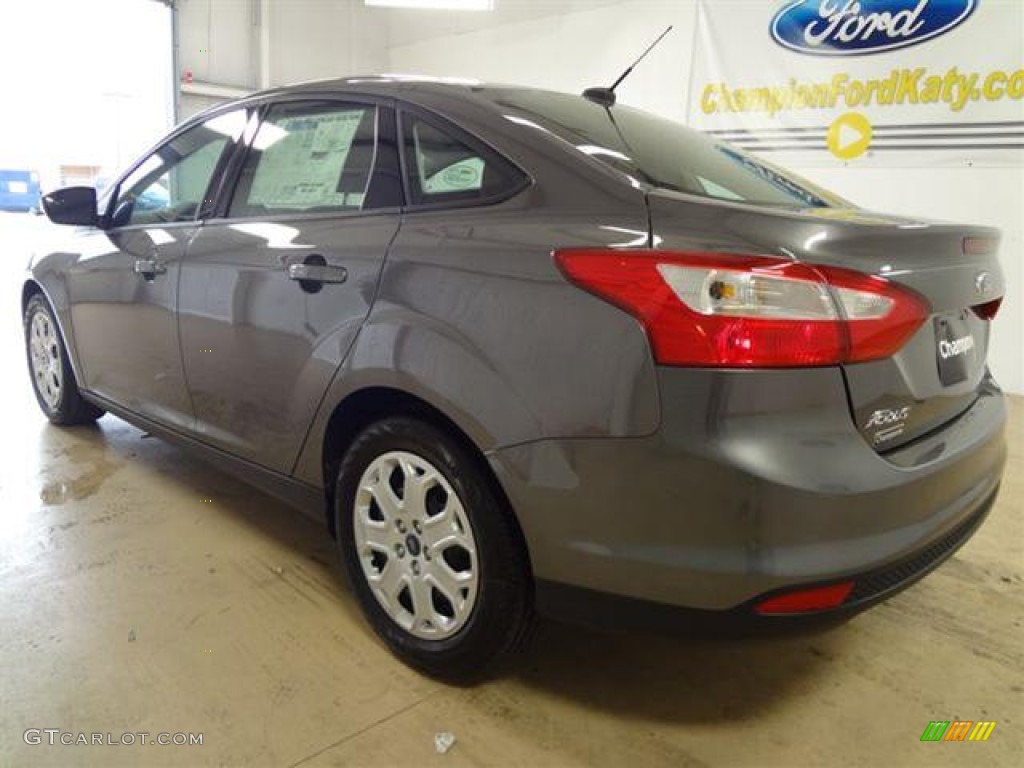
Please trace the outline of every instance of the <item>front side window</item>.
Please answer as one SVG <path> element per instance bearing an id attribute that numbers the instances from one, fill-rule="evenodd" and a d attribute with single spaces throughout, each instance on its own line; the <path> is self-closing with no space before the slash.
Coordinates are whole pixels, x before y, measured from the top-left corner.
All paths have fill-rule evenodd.
<path id="1" fill-rule="evenodd" d="M 245 127 L 246 115 L 243 109 L 215 117 L 178 135 L 155 151 L 122 182 L 113 217 L 113 226 L 160 224 L 193 220 L 206 198 L 211 181 L 227 147 L 238 139 Z"/>
<path id="2" fill-rule="evenodd" d="M 513 192 L 525 181 L 525 177 L 516 169 L 489 150 L 456 137 L 449 132 L 417 116 L 406 113 L 403 117 L 406 165 L 411 201 L 415 204 L 442 203 L 452 201 L 483 201 Z"/>
<path id="3" fill-rule="evenodd" d="M 261 217 L 269 215 L 363 210 L 375 159 L 377 108 L 372 106 L 332 103 L 288 103 L 273 107 L 257 131 L 240 177 L 229 211 L 230 217 Z"/>

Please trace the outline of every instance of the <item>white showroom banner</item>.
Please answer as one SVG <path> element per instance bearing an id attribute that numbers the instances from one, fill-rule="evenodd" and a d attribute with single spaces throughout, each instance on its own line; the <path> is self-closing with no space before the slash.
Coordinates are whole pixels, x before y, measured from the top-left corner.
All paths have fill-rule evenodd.
<path id="1" fill-rule="evenodd" d="M 1024 0 L 700 0 L 688 111 L 690 124 L 757 152 L 800 153 L 803 163 L 863 162 L 872 157 L 899 154 L 901 164 L 941 162 L 935 152 L 960 162 L 1019 163 L 1024 146 Z"/>

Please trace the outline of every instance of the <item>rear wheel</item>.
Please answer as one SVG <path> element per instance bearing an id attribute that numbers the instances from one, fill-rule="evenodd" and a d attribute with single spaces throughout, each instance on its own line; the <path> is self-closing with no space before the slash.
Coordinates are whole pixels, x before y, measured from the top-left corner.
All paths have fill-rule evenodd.
<path id="1" fill-rule="evenodd" d="M 103 410 L 87 402 L 81 397 L 62 337 L 49 304 L 41 294 L 36 294 L 28 301 L 24 317 L 24 326 L 27 358 L 34 392 L 40 407 L 50 421 L 60 425 L 73 425 L 93 422 L 104 414 Z"/>
<path id="2" fill-rule="evenodd" d="M 450 680 L 471 677 L 518 645 L 529 623 L 531 586 L 526 557 L 517 528 L 471 455 L 459 443 L 430 425 L 404 416 L 377 422 L 357 437 L 342 463 L 337 483 L 336 518 L 340 549 L 357 597 L 375 630 L 401 659 L 426 673 Z"/>

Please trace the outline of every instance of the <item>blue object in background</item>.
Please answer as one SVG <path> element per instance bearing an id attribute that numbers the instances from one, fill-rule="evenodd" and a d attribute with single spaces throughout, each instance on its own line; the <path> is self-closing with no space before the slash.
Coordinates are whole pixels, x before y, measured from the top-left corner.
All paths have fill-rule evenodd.
<path id="1" fill-rule="evenodd" d="M 38 175 L 35 171 L 0 169 L 0 210 L 25 212 L 40 208 L 40 188 Z"/>

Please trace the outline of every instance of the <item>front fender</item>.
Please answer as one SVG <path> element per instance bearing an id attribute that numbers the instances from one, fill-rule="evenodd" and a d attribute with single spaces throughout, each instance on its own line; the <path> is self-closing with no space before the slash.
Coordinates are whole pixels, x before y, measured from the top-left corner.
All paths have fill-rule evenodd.
<path id="1" fill-rule="evenodd" d="M 83 382 L 84 378 L 77 352 L 71 315 L 70 299 L 67 288 L 66 269 L 77 260 L 77 255 L 66 252 L 54 252 L 34 261 L 22 286 L 22 315 L 29 297 L 33 293 L 41 293 L 48 302 L 53 310 L 57 324 L 66 348 L 69 360 L 77 382 Z"/>

